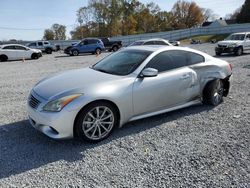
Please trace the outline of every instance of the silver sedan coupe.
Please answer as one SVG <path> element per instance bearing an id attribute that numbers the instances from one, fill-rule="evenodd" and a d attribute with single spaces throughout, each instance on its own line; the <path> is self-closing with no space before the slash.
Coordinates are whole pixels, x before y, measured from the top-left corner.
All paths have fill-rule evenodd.
<path id="1" fill-rule="evenodd" d="M 230 86 L 230 77 L 232 74 L 232 68 L 230 64 L 222 60 L 212 57 L 207 54 L 188 48 L 169 46 L 139 46 L 125 48 L 104 58 L 94 65 L 90 67 L 81 69 L 73 70 L 44 79 L 37 83 L 32 89 L 28 98 L 28 112 L 31 125 L 49 137 L 56 139 L 62 139 L 78 137 L 90 142 L 98 142 L 108 137 L 113 131 L 115 127 L 120 127 L 127 122 L 163 113 L 201 103 L 213 105 L 217 105 L 222 102 L 224 97 L 228 95 Z"/>

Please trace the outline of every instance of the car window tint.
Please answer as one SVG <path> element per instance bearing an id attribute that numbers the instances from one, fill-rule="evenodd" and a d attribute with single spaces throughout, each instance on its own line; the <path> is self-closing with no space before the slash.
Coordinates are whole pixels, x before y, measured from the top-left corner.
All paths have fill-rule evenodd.
<path id="1" fill-rule="evenodd" d="M 13 46 L 6 46 L 2 48 L 4 49 L 8 49 L 15 50 L 15 47 Z"/>
<path id="2" fill-rule="evenodd" d="M 97 42 L 98 41 L 94 39 L 90 39 L 88 42 L 90 43 L 88 44 L 96 44 Z"/>
<path id="3" fill-rule="evenodd" d="M 43 43 L 42 42 L 38 42 L 38 46 L 43 46 Z"/>
<path id="4" fill-rule="evenodd" d="M 147 41 L 149 42 L 145 42 L 144 45 L 155 45 L 155 41 Z"/>
<path id="5" fill-rule="evenodd" d="M 21 46 L 15 46 L 15 49 L 18 50 L 26 50 L 26 48 Z"/>
<path id="6" fill-rule="evenodd" d="M 44 42 L 45 46 L 46 45 L 50 44 L 48 42 Z"/>
<path id="7" fill-rule="evenodd" d="M 187 52 L 189 60 L 188 58 L 188 65 L 193 65 L 198 63 L 205 62 L 205 58 L 203 56 L 196 53 L 191 52 Z"/>
<path id="8" fill-rule="evenodd" d="M 169 45 L 163 41 L 155 41 L 155 44 L 158 45 Z"/>
<path id="9" fill-rule="evenodd" d="M 161 53 L 157 55 L 148 63 L 146 67 L 154 68 L 158 70 L 160 72 L 162 72 L 182 67 L 187 65 L 187 54 L 185 51 L 177 50 L 172 50 L 170 51 L 166 51 Z"/>
<path id="10" fill-rule="evenodd" d="M 36 46 L 36 43 L 31 43 L 27 46 L 31 47 L 32 46 Z"/>

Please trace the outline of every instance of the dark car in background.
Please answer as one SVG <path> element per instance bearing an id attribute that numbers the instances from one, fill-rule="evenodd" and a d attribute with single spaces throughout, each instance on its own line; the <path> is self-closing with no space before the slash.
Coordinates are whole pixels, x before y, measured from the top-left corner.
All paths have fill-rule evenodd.
<path id="1" fill-rule="evenodd" d="M 81 53 L 85 53 L 100 54 L 105 48 L 103 43 L 100 39 L 94 38 L 87 38 L 85 39 L 84 39 L 78 43 L 74 44 L 71 46 L 67 47 L 64 51 L 64 53 L 68 54 L 72 56 L 76 56 L 80 54 Z"/>
<path id="2" fill-rule="evenodd" d="M 122 47 L 122 41 L 113 41 L 108 38 L 103 37 L 99 38 L 101 39 L 104 45 L 106 50 L 110 51 L 114 51 L 114 52 L 118 50 Z"/>

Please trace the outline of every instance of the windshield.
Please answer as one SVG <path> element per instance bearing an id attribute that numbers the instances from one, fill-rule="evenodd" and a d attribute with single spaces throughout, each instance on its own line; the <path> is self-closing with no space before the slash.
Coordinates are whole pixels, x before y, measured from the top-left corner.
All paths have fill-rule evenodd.
<path id="1" fill-rule="evenodd" d="M 92 67 L 95 70 L 111 74 L 120 75 L 127 75 L 133 72 L 152 52 L 151 51 L 133 50 L 124 50 L 126 51 L 121 51 L 108 56 L 100 61 Z"/>
<path id="2" fill-rule="evenodd" d="M 244 40 L 245 36 L 245 34 L 232 34 L 234 35 L 230 35 L 230 36 L 225 39 L 227 40 Z"/>

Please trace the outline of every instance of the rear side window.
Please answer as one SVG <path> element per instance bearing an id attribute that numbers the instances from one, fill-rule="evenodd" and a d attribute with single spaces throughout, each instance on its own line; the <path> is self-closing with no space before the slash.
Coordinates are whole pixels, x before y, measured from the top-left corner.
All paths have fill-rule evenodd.
<path id="1" fill-rule="evenodd" d="M 187 52 L 188 56 L 188 65 L 192 65 L 200 63 L 205 62 L 205 58 L 203 56 L 196 53 L 191 52 Z"/>
<path id="2" fill-rule="evenodd" d="M 155 45 L 168 45 L 168 44 L 162 41 L 155 41 Z"/>
<path id="3" fill-rule="evenodd" d="M 46 45 L 50 44 L 48 42 L 44 42 L 45 46 Z"/>
<path id="4" fill-rule="evenodd" d="M 42 42 L 38 42 L 38 46 L 43 46 L 43 43 Z"/>
<path id="5" fill-rule="evenodd" d="M 146 67 L 154 68 L 158 70 L 160 72 L 158 73 L 162 72 L 178 68 L 185 66 L 187 66 L 187 54 L 185 51 L 177 50 L 172 50 L 170 51 L 166 51 L 161 53 L 157 55 L 148 63 Z"/>
<path id="6" fill-rule="evenodd" d="M 98 41 L 94 39 L 91 39 L 87 41 L 89 42 L 87 43 L 92 44 L 97 44 Z"/>
<path id="7" fill-rule="evenodd" d="M 8 49 L 15 50 L 15 47 L 13 46 L 6 46 L 2 48 L 4 49 Z"/>
<path id="8" fill-rule="evenodd" d="M 149 42 L 145 42 L 144 45 L 155 45 L 155 41 L 147 41 Z"/>
<path id="9" fill-rule="evenodd" d="M 16 46 L 14 47 L 18 50 L 26 50 L 26 48 L 21 46 Z"/>

